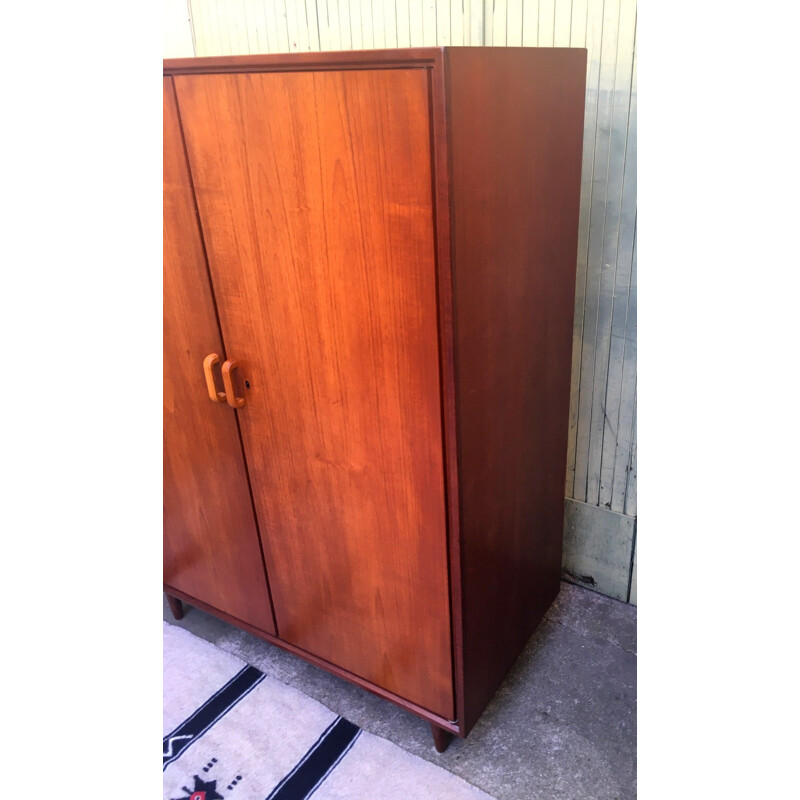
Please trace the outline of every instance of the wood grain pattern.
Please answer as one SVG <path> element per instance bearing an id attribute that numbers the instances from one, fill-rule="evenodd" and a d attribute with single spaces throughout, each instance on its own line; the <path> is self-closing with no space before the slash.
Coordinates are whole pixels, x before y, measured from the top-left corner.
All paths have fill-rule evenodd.
<path id="1" fill-rule="evenodd" d="M 260 546 L 249 491 L 235 414 L 227 405 L 210 402 L 203 371 L 203 360 L 206 354 L 223 352 L 205 261 L 171 81 L 164 78 L 164 522 L 164 583 L 190 594 L 201 596 L 227 613 L 275 633 Z"/>
<path id="2" fill-rule="evenodd" d="M 240 418 L 281 638 L 448 719 L 454 717 L 438 352 L 428 83 L 425 70 L 364 70 L 180 76 L 175 79 L 228 356 L 237 359 L 250 386 Z"/>
<path id="3" fill-rule="evenodd" d="M 448 116 L 451 174 L 452 261 L 455 307 L 455 342 L 459 456 L 465 706 L 462 724 L 469 731 L 559 590 L 560 580 L 573 315 L 577 245 L 586 54 L 584 50 L 507 48 L 488 51 L 477 48 L 448 49 Z"/>

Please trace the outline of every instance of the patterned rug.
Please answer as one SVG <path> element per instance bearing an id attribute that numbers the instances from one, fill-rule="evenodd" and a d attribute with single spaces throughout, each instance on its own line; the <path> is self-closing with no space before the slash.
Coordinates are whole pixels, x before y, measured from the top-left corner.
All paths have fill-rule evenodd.
<path id="1" fill-rule="evenodd" d="M 164 726 L 163 755 L 165 800 L 303 800 L 313 795 L 315 800 L 439 800 L 492 800 L 487 794 L 440 768 L 362 730 L 314 700 L 184 630 L 164 622 Z"/>

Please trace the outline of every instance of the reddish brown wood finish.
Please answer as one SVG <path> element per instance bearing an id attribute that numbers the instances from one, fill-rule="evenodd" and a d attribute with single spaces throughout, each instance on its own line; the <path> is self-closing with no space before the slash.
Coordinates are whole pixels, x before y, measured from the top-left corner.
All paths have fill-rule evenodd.
<path id="1" fill-rule="evenodd" d="M 444 48 L 425 47 L 421 48 L 402 48 L 387 50 L 294 53 L 286 54 L 226 56 L 222 57 L 169 59 L 164 60 L 164 74 L 172 75 L 267 72 L 356 69 L 391 69 L 440 65 Z"/>
<path id="2" fill-rule="evenodd" d="M 207 354 L 223 352 L 199 229 L 171 80 L 164 79 L 164 498 L 164 582 L 192 595 L 200 595 L 225 612 L 274 633 L 274 625 L 235 414 L 227 405 L 210 402 L 202 364 Z"/>
<path id="3" fill-rule="evenodd" d="M 439 337 L 443 442 L 448 530 L 448 560 L 450 572 L 450 587 L 454 689 L 460 737 L 466 735 L 462 724 L 464 703 L 462 598 L 461 589 L 461 551 L 455 367 L 454 320 L 451 255 L 450 177 L 446 98 L 446 76 L 444 51 L 439 52 L 429 73 L 431 92 L 431 155 L 434 173 L 435 227 L 437 254 L 437 292 L 439 308 Z"/>
<path id="4" fill-rule="evenodd" d="M 450 731 L 442 728 L 431 721 L 430 725 L 435 747 L 438 753 L 443 753 L 448 748 L 454 734 Z"/>
<path id="5" fill-rule="evenodd" d="M 184 615 L 184 609 L 181 600 L 171 595 L 167 594 L 166 596 L 172 614 L 175 619 L 178 620 L 182 619 Z"/>
<path id="6" fill-rule="evenodd" d="M 454 715 L 437 323 L 436 271 L 431 186 L 428 74 L 422 69 L 367 70 L 177 76 L 175 81 L 228 358 L 235 358 L 250 386 L 240 420 L 281 638 L 447 719 Z"/>
<path id="7" fill-rule="evenodd" d="M 461 581 L 465 704 L 461 723 L 469 732 L 559 590 L 562 538 L 586 63 L 585 50 L 506 48 L 456 48 L 448 50 L 448 112 L 451 206 L 460 495 Z"/>
<path id="8" fill-rule="evenodd" d="M 432 215 L 435 241 L 441 412 L 438 457 L 445 473 L 441 497 L 447 518 L 455 722 L 342 667 L 188 595 L 175 594 L 400 705 L 445 730 L 466 736 L 557 592 L 560 561 L 586 50 L 507 48 L 418 48 L 402 50 L 167 60 L 164 73 L 186 76 L 222 73 L 300 73 L 317 88 L 325 71 L 333 81 L 347 70 L 368 75 L 379 70 L 423 75 L 428 87 L 432 199 L 394 209 L 413 223 L 415 253 L 399 253 L 395 264 L 423 288 L 429 258 L 420 259 L 423 210 Z M 341 251 L 354 206 L 380 217 L 383 190 L 363 178 L 374 151 L 382 153 L 372 170 L 376 181 L 406 182 L 420 167 L 393 174 L 395 143 L 361 104 L 361 90 L 343 92 L 335 104 L 314 95 L 314 115 L 336 131 L 330 143 L 311 122 L 310 101 L 287 90 L 266 115 L 281 132 L 229 105 L 222 120 L 205 117 L 205 126 L 238 124 L 239 135 L 255 130 L 267 134 L 255 159 L 262 171 L 245 168 L 253 154 L 218 147 L 216 167 L 205 176 L 206 214 L 221 210 L 210 202 L 226 170 L 248 177 L 257 202 L 244 202 L 245 189 L 223 203 L 226 218 L 204 219 L 206 227 L 215 225 L 218 253 L 270 266 L 260 271 L 243 267 L 228 287 L 223 317 L 276 316 L 275 324 L 256 319 L 261 351 L 293 353 L 298 366 L 308 360 L 292 331 L 290 311 L 317 314 L 318 329 L 305 331 L 309 350 L 329 355 L 332 336 L 325 338 L 325 298 L 314 289 L 332 276 L 320 273 L 314 254 L 331 240 Z M 369 233 L 350 239 L 351 260 L 370 289 L 354 288 L 379 301 L 380 287 L 369 283 Z M 339 188 L 315 199 L 328 211 L 320 222 L 309 187 L 320 180 L 327 159 L 339 155 Z M 294 620 L 299 636 L 325 622 L 327 594 L 339 589 L 329 583 L 305 609 L 313 616 Z M 392 128 L 408 145 L 414 129 L 417 163 L 424 149 L 416 124 L 424 111 L 409 106 Z M 262 469 L 273 456 L 289 457 L 280 419 L 260 442 Z M 343 120 L 378 131 L 364 154 L 355 146 L 348 157 L 344 143 L 356 141 Z M 267 496 L 258 512 L 270 521 L 263 536 L 281 530 Z M 298 536 L 282 566 L 308 574 L 294 559 L 304 551 Z M 250 378 L 253 361 L 244 341 L 241 352 L 229 351 Z M 299 170 L 292 176 L 266 158 L 273 150 L 284 163 L 288 153 Z M 352 458 L 327 465 L 349 474 L 350 489 L 357 476 Z M 274 275 L 274 256 L 289 247 L 292 256 Z M 310 440 L 304 439 L 290 457 L 302 465 Z M 362 546 L 346 544 L 351 567 L 362 557 Z M 437 433 L 426 421 L 421 436 L 432 449 Z M 322 372 L 322 389 L 331 385 L 329 364 L 316 364 Z M 313 402 L 329 396 L 310 378 Z M 246 98 L 255 84 L 249 78 L 236 84 Z M 367 570 L 374 569 L 377 551 L 366 548 Z M 241 415 L 252 413 L 254 382 Z M 388 326 L 403 325 L 400 305 Z M 409 649 L 426 648 L 412 632 Z M 375 621 L 375 610 L 362 607 L 363 619 Z M 353 572 L 339 563 L 335 574 L 346 577 Z M 266 240 L 256 230 L 265 224 L 272 234 Z M 323 506 L 311 494 L 319 521 Z M 268 377 L 294 380 L 282 370 Z M 302 122 L 294 142 L 288 132 Z M 256 298 L 249 313 L 243 298 Z M 282 298 L 267 297 L 279 285 Z M 216 147 L 206 130 L 206 149 Z M 289 428 L 298 427 L 289 410 Z"/>

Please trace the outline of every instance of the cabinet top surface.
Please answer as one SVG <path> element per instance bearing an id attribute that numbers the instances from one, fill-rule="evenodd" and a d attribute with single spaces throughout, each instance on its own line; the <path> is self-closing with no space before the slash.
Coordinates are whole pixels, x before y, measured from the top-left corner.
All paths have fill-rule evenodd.
<path id="1" fill-rule="evenodd" d="M 420 67 L 430 67 L 440 65 L 448 51 L 470 51 L 483 53 L 487 59 L 510 53 L 516 54 L 558 50 L 585 53 L 585 48 L 486 47 L 442 47 L 403 48 L 351 51 L 289 53 L 170 59 L 163 60 L 163 71 L 165 75 L 230 72 L 269 71 L 308 69 L 346 69 Z"/>

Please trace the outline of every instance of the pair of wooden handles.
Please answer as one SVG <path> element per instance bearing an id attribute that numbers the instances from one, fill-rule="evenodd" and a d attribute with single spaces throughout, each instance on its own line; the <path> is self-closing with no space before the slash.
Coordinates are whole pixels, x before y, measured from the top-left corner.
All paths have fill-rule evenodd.
<path id="1" fill-rule="evenodd" d="M 239 366 L 237 361 L 226 360 L 223 364 L 221 370 L 225 392 L 218 392 L 212 369 L 220 361 L 220 356 L 213 352 L 204 358 L 203 367 L 209 398 L 214 402 L 226 401 L 232 408 L 240 408 L 245 405 L 245 398 L 237 397 L 234 390 L 231 372 Z"/>

